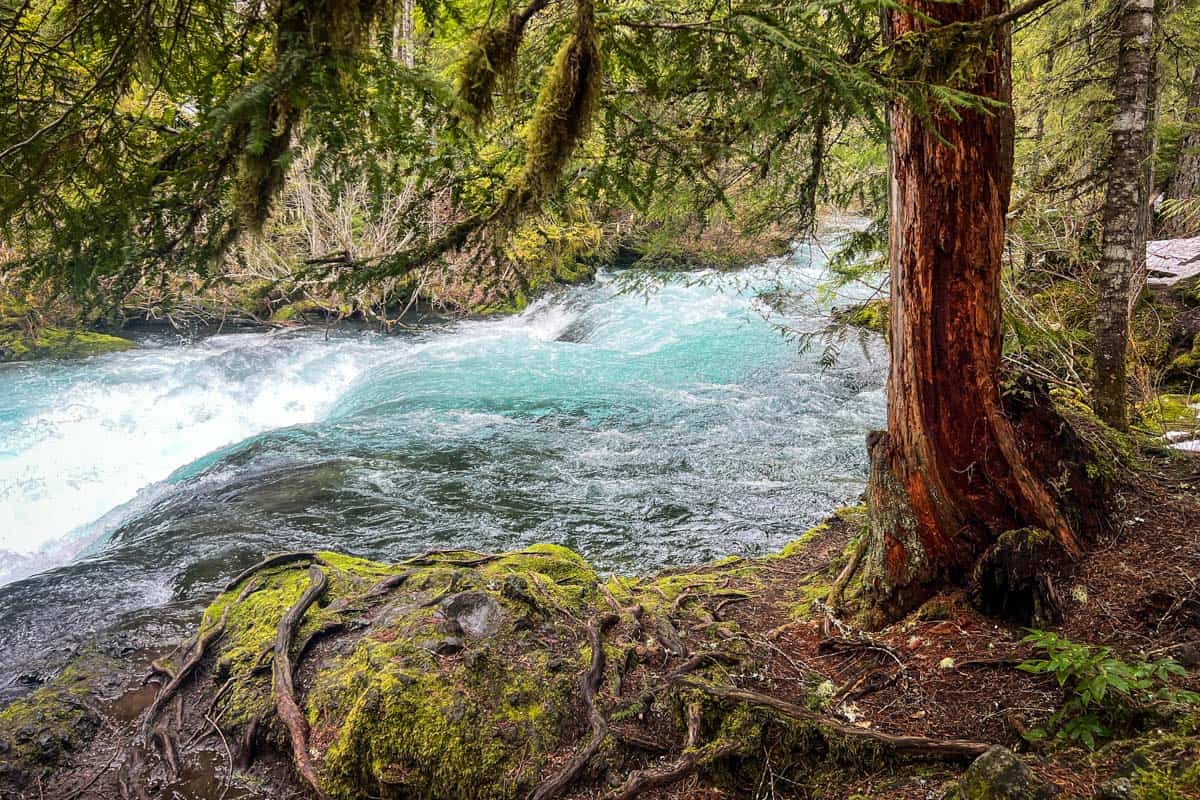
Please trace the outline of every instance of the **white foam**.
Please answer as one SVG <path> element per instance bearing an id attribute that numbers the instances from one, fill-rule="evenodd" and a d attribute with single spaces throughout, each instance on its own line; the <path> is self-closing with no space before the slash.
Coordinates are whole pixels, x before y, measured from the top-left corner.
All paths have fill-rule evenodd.
<path id="1" fill-rule="evenodd" d="M 139 491 L 209 452 L 263 431 L 317 420 L 366 367 L 390 355 L 379 336 L 327 342 L 318 336 L 286 337 L 258 333 L 215 336 L 192 346 L 142 349 L 94 361 L 48 366 L 45 395 L 25 411 L 0 452 L 0 549 L 40 564 L 67 559 L 110 525 L 101 519 L 107 512 L 133 499 Z"/>

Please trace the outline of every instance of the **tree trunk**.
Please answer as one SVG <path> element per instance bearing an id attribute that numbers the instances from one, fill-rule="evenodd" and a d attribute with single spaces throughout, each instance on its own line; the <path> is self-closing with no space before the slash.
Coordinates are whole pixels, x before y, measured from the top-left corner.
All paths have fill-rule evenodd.
<path id="1" fill-rule="evenodd" d="M 393 20 L 391 39 L 391 57 L 393 61 L 402 62 L 409 68 L 413 68 L 415 64 L 415 30 L 414 26 L 415 0 L 402 0 L 397 5 Z"/>
<path id="2" fill-rule="evenodd" d="M 1146 243 L 1151 237 L 1153 227 L 1154 161 L 1157 144 L 1155 134 L 1159 108 L 1159 82 L 1157 49 L 1152 49 L 1151 60 L 1150 81 L 1147 93 L 1148 100 L 1146 121 L 1145 152 L 1142 165 L 1137 224 L 1133 257 L 1131 268 L 1131 280 L 1127 299 L 1128 313 L 1131 318 L 1148 279 Z"/>
<path id="3" fill-rule="evenodd" d="M 1171 200 L 1200 202 L 1200 66 L 1193 71 L 1192 85 L 1183 119 L 1183 130 L 1179 145 L 1179 153 L 1176 168 L 1166 187 L 1165 198 Z M 1200 233 L 1200 210 L 1192 210 L 1191 213 L 1179 213 L 1167 219 L 1161 227 L 1160 235 L 1164 238 L 1183 237 Z"/>
<path id="4" fill-rule="evenodd" d="M 1114 119 L 1111 128 L 1111 148 L 1108 184 L 1102 216 L 1103 236 L 1095 326 L 1093 405 L 1097 415 L 1108 424 L 1123 429 L 1128 425 L 1126 402 L 1127 377 L 1126 372 L 1129 326 L 1130 287 L 1139 252 L 1144 252 L 1146 227 L 1139 223 L 1149 192 L 1144 183 L 1144 166 L 1149 154 L 1148 126 L 1154 66 L 1153 41 L 1155 0 L 1123 0 Z"/>
<path id="5" fill-rule="evenodd" d="M 1005 104 L 987 112 L 965 111 L 924 120 L 901 101 L 891 108 L 890 183 L 890 371 L 888 383 L 888 431 L 867 437 L 873 465 L 868 493 L 871 524 L 864 585 L 864 594 L 889 616 L 914 606 L 947 581 L 961 579 L 1003 531 L 1028 526 L 1049 530 L 1068 553 L 1080 552 L 1080 540 L 1043 478 L 1030 467 L 1030 449 L 1007 416 L 1002 395 L 1000 278 L 1013 165 L 1014 124 L 1011 109 L 1011 41 L 1008 27 L 997 30 L 969 91 Z M 913 15 L 892 10 L 886 22 L 893 38 L 937 24 L 978 20 L 1005 11 L 1005 0 L 964 0 L 958 3 L 917 0 Z M 1041 452 L 1050 470 L 1059 464 L 1053 452 Z"/>

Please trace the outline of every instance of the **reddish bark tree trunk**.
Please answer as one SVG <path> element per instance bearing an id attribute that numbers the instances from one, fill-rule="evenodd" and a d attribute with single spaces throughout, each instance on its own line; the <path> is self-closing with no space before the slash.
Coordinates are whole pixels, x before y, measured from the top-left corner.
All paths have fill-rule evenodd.
<path id="1" fill-rule="evenodd" d="M 1013 117 L 1008 107 L 946 114 L 924 121 L 900 100 L 891 110 L 890 231 L 891 302 L 887 432 L 870 436 L 872 470 L 869 494 L 871 527 L 864 589 L 876 604 L 895 613 L 913 606 L 946 582 L 966 575 L 984 550 L 1004 531 L 1030 525 L 1052 532 L 1068 553 L 1079 552 L 1079 539 L 1037 470 L 1031 468 L 1029 451 L 1007 416 L 1002 398 L 1000 277 L 1013 165 Z M 913 9 L 936 22 L 890 11 L 888 21 L 892 37 L 939 24 L 979 20 L 1006 10 L 1005 0 L 962 0 L 959 4 L 917 0 Z M 1007 104 L 1011 97 L 1010 32 L 1005 27 L 994 32 L 990 48 L 968 91 Z"/>

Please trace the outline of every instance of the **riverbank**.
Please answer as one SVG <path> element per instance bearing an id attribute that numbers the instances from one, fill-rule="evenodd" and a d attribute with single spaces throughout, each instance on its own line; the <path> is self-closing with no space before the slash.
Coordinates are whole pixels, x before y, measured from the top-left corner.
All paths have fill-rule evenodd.
<path id="1" fill-rule="evenodd" d="M 979 614 L 963 589 L 933 598 L 904 620 L 869 630 L 853 614 L 854 583 L 844 588 L 844 606 L 831 593 L 864 529 L 862 508 L 845 509 L 771 557 L 731 559 L 634 578 L 603 578 L 569 550 L 534 546 L 507 556 L 440 550 L 389 565 L 312 552 L 269 561 L 235 579 L 209 609 L 193 640 L 151 664 L 148 652 L 125 658 L 103 687 L 73 669 L 4 712 L 7 775 L 25 798 L 107 797 L 178 791 L 189 797 L 275 797 L 307 791 L 307 774 L 331 797 L 524 797 L 533 790 L 564 797 L 792 797 L 843 798 L 1014 797 L 994 787 L 981 794 L 982 766 L 963 770 L 994 744 L 1019 752 L 1029 771 L 1010 766 L 1002 779 L 1029 781 L 1023 796 L 1091 797 L 1183 800 L 1197 795 L 1200 709 L 1178 692 L 1200 689 L 1200 600 L 1193 577 L 1200 572 L 1200 503 L 1190 489 L 1200 478 L 1196 461 L 1147 444 L 1127 453 L 1113 530 L 1079 564 L 1064 565 L 1051 577 L 1062 599 L 1061 619 L 1038 623 L 1075 646 L 1112 648 L 1105 669 L 1172 657 L 1184 669 L 1147 685 L 1157 700 L 1121 694 L 1119 683 L 1087 710 L 1104 731 L 1072 740 L 1071 709 L 1087 666 L 1078 655 L 1065 686 L 1020 664 L 1071 661 L 1048 640 L 1028 641 L 1026 625 Z M 292 714 L 279 675 L 295 670 Z M 274 641 L 289 641 L 290 663 L 282 663 Z M 158 688 L 140 683 L 147 668 Z"/>
<path id="2" fill-rule="evenodd" d="M 139 333 L 169 331 L 193 337 L 234 329 L 263 330 L 307 325 L 326 326 L 351 325 L 387 331 L 458 318 L 517 314 L 549 292 L 592 281 L 600 267 L 668 272 L 709 269 L 736 271 L 786 254 L 794 244 L 775 229 L 744 236 L 726 223 L 701 228 L 693 224 L 681 230 L 639 230 L 626 224 L 540 230 L 515 239 L 505 280 L 483 286 L 452 276 L 454 264 L 444 272 L 432 269 L 384 290 L 352 291 L 342 288 L 333 272 L 325 279 L 312 273 L 311 265 L 287 269 L 274 260 L 260 264 L 230 263 L 221 277 L 200 281 L 179 280 L 172 286 L 139 286 L 131 290 L 116 307 L 95 308 L 45 286 L 25 286 L 13 269 L 0 276 L 0 362 L 79 358 L 134 348 Z"/>

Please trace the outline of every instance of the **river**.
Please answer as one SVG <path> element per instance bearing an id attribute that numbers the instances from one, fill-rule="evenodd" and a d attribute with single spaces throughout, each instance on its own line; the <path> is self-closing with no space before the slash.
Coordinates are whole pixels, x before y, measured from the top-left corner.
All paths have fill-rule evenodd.
<path id="1" fill-rule="evenodd" d="M 394 335 L 348 329 L 221 334 L 191 341 L 149 336 L 135 350 L 83 360 L 0 366 L 0 583 L 0 694 L 32 681 L 96 634 L 129 648 L 180 635 L 225 578 L 271 551 L 328 547 L 384 560 L 453 544 L 491 552 L 549 540 L 574 548 L 605 570 L 627 573 L 777 549 L 840 505 L 856 501 L 867 478 L 863 433 L 883 423 L 885 356 L 881 341 L 848 342 L 831 368 L 821 365 L 819 345 L 806 351 L 783 330 L 813 330 L 825 323 L 830 307 L 814 290 L 825 277 L 821 249 L 803 246 L 789 257 L 734 274 L 689 273 L 648 294 L 628 291 L 621 275 L 602 272 L 596 281 L 543 298 L 515 317 L 445 323 Z M 761 297 L 782 287 L 803 294 L 782 313 L 770 311 Z"/>

